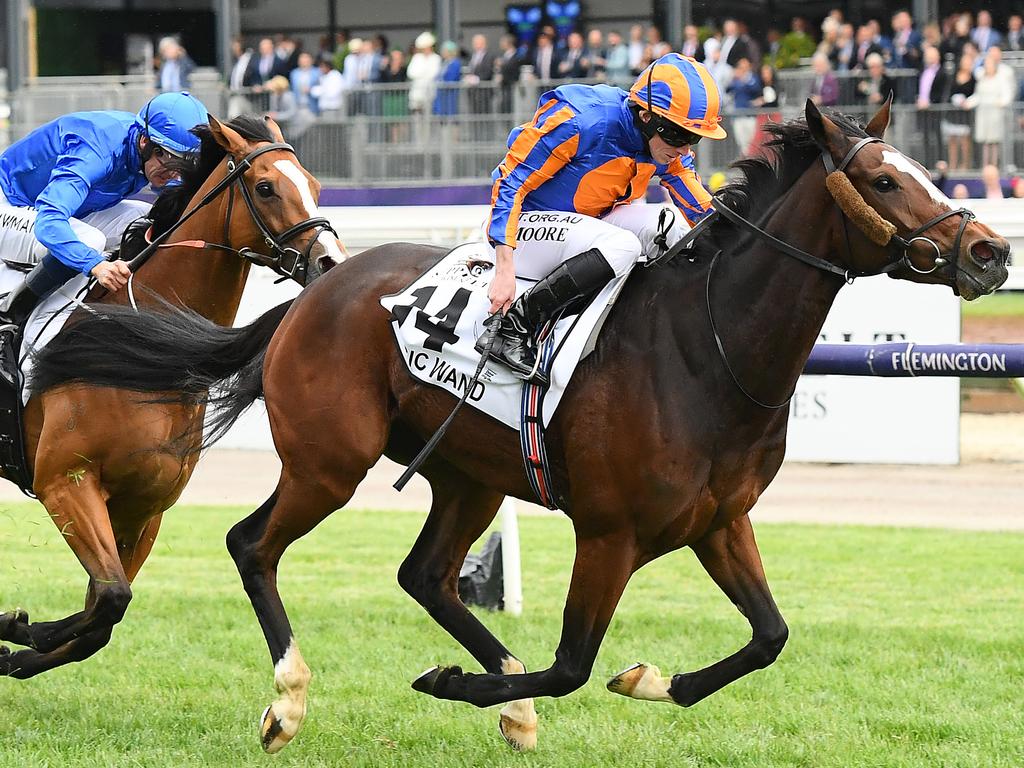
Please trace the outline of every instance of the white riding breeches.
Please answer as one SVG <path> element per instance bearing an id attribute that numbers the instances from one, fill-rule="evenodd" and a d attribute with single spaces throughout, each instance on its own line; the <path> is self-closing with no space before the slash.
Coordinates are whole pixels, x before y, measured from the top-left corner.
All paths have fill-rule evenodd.
<path id="1" fill-rule="evenodd" d="M 34 233 L 35 220 L 38 214 L 34 208 L 14 206 L 5 197 L 0 191 L 0 260 L 20 265 L 35 266 L 48 252 L 48 248 L 37 240 Z M 80 218 L 70 218 L 69 223 L 76 236 L 89 247 L 102 253 L 119 246 L 123 231 L 132 221 L 147 214 L 151 206 L 143 201 L 125 200 L 105 209 L 88 214 Z"/>
<path id="2" fill-rule="evenodd" d="M 648 204 L 641 202 L 617 207 L 600 219 L 576 213 L 560 212 L 528 212 L 520 215 L 514 261 L 516 274 L 524 279 L 539 280 L 548 274 L 561 263 L 578 254 L 596 248 L 601 252 L 617 276 L 624 274 L 641 257 L 653 258 L 659 254 L 655 239 L 660 232 L 659 223 L 665 228 L 667 247 L 671 247 L 689 231 L 690 226 L 680 211 L 671 204 Z"/>

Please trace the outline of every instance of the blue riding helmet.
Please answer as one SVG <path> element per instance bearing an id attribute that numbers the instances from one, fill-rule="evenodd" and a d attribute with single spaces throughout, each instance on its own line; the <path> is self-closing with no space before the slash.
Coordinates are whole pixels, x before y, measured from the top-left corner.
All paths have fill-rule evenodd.
<path id="1" fill-rule="evenodd" d="M 204 105 L 188 92 L 166 92 L 158 95 L 149 101 L 138 113 L 135 122 L 152 142 L 175 155 L 180 155 L 198 150 L 200 145 L 199 139 L 189 132 L 194 126 L 208 123 L 208 112 Z"/>

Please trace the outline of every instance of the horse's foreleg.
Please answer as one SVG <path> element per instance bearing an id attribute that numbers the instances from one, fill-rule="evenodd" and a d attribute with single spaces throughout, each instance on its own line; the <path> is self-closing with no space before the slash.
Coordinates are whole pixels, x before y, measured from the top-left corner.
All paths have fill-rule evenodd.
<path id="1" fill-rule="evenodd" d="M 469 548 L 491 522 L 503 498 L 501 494 L 480 485 L 464 475 L 450 473 L 431 477 L 432 506 L 421 533 L 398 573 L 399 583 L 424 609 L 490 673 L 499 674 L 525 673 L 525 666 L 465 607 L 458 594 L 458 576 Z M 499 727 L 502 735 L 515 750 L 535 749 L 537 737 L 537 718 L 532 698 L 510 702 L 500 713 Z"/>
<path id="2" fill-rule="evenodd" d="M 31 648 L 41 653 L 48 653 L 79 637 L 112 627 L 122 619 L 131 598 L 131 591 L 111 525 L 105 501 L 96 481 L 90 474 L 75 480 L 62 478 L 56 490 L 49 489 L 41 497 L 51 517 L 89 575 L 92 598 L 86 609 L 59 621 L 29 623 L 26 616 L 16 618 L 21 620 L 0 622 L 4 633 L 0 638 Z"/>
<path id="3" fill-rule="evenodd" d="M 13 653 L 0 653 L 0 674 L 20 679 L 26 679 L 63 665 L 84 660 L 99 651 L 109 642 L 113 627 L 106 627 L 76 638 L 47 653 L 42 653 L 31 648 Z M 157 515 L 148 522 L 135 546 L 121 549 L 120 559 L 129 582 L 133 581 L 152 549 L 163 515 Z M 87 594 L 85 608 L 89 609 L 96 601 L 96 589 L 91 585 Z"/>
<path id="4" fill-rule="evenodd" d="M 277 587 L 277 569 L 280 558 L 291 543 L 307 533 L 346 501 L 317 486 L 300 484 L 283 476 L 272 496 L 252 514 L 234 526 L 227 535 L 227 545 L 266 639 L 274 667 L 274 683 L 279 697 L 263 711 L 260 728 L 261 742 L 265 751 L 272 753 L 279 751 L 299 732 L 306 713 L 306 700 L 311 674 L 296 643 L 288 617 Z M 362 476 L 352 479 L 350 496 Z"/>
<path id="5" fill-rule="evenodd" d="M 753 630 L 753 637 L 744 648 L 719 662 L 695 672 L 675 675 L 670 679 L 661 676 L 657 668 L 646 664 L 633 665 L 608 683 L 609 690 L 636 698 L 674 702 L 684 706 L 690 706 L 748 673 L 768 666 L 778 657 L 788 637 L 788 629 L 772 597 L 767 583 L 749 519 L 745 514 L 726 528 L 714 531 L 692 546 L 700 561 L 712 578 L 748 620 Z"/>
<path id="6" fill-rule="evenodd" d="M 518 675 L 466 674 L 457 667 L 434 669 L 423 675 L 415 685 L 417 689 L 441 698 L 465 701 L 482 707 L 514 700 L 540 696 L 563 696 L 576 690 L 587 681 L 604 635 L 619 599 L 637 563 L 637 550 L 633 535 L 629 532 L 577 540 L 577 553 L 563 618 L 562 634 L 553 665 L 546 670 Z"/>

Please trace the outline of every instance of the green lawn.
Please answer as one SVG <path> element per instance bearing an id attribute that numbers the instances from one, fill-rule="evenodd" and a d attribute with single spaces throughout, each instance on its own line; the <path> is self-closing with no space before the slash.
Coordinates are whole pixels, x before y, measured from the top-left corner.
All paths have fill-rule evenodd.
<path id="1" fill-rule="evenodd" d="M 991 295 L 981 297 L 971 302 L 961 302 L 962 316 L 967 317 L 1016 316 L 1024 315 L 1024 291 L 1000 291 Z"/>
<path id="2" fill-rule="evenodd" d="M 760 544 L 775 595 L 791 626 L 791 640 L 777 664 L 734 684 L 691 709 L 627 700 L 605 691 L 605 679 L 639 658 L 679 672 L 718 660 L 747 641 L 748 627 L 687 552 L 668 556 L 639 572 L 627 591 L 586 688 L 568 697 L 539 701 L 540 747 L 533 755 L 513 755 L 496 732 L 497 711 L 430 699 L 409 689 L 410 680 L 434 662 L 474 664 L 397 586 L 394 575 L 419 526 L 420 515 L 402 513 L 340 512 L 291 550 L 281 569 L 282 588 L 305 656 L 314 672 L 309 717 L 299 738 L 276 757 L 263 756 L 257 744 L 256 718 L 272 698 L 272 672 L 261 634 L 221 541 L 242 510 L 191 507 L 170 512 L 153 555 L 136 583 L 135 600 L 111 644 L 95 658 L 28 681 L 0 680 L 0 767 L 143 766 L 489 766 L 726 766 L 730 768 L 892 766 L 1024 766 L 1024 539 L 1023 535 L 842 527 L 760 526 Z M 80 607 L 84 576 L 54 527 L 36 506 L 0 507 L 0 606 L 24 606 L 38 619 L 60 617 Z M 526 612 L 520 620 L 494 613 L 484 619 L 533 670 L 548 665 L 555 647 L 572 552 L 570 525 L 562 518 L 522 519 Z"/>

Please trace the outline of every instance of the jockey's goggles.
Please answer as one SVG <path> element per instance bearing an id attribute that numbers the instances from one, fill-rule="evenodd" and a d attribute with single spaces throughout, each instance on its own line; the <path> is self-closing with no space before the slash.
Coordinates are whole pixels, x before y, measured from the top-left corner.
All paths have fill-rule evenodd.
<path id="1" fill-rule="evenodd" d="M 165 163 L 172 158 L 179 157 L 181 156 L 153 142 L 152 147 L 151 156 L 155 157 L 160 163 Z"/>
<path id="2" fill-rule="evenodd" d="M 691 132 L 652 112 L 650 123 L 652 132 L 657 135 L 668 145 L 676 148 L 695 145 L 701 140 L 702 136 Z"/>

